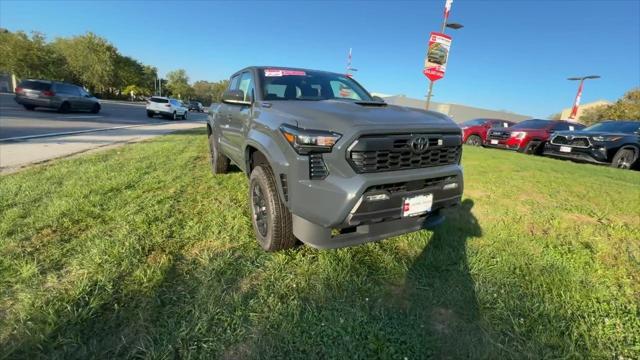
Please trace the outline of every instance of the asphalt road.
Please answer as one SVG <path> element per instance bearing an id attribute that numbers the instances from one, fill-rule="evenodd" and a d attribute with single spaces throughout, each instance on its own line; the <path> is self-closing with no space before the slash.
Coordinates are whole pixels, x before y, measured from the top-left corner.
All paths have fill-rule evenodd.
<path id="1" fill-rule="evenodd" d="M 0 94 L 0 140 L 17 137 L 49 134 L 110 128 L 130 125 L 149 124 L 162 124 L 170 121 L 159 118 L 147 118 L 144 105 L 120 103 L 103 102 L 101 112 L 96 114 L 81 112 L 62 114 L 52 110 L 38 108 L 34 111 L 28 111 L 14 101 L 12 94 Z M 206 114 L 190 112 L 188 120 L 206 120 Z"/>

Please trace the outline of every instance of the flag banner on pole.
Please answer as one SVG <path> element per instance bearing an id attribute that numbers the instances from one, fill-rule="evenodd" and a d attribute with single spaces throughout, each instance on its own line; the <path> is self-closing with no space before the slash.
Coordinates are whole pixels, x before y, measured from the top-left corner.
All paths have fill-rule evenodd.
<path id="1" fill-rule="evenodd" d="M 569 117 L 569 119 L 574 119 L 576 118 L 581 99 L 583 88 L 583 83 L 581 80 L 579 87 L 578 92 L 575 99 L 571 113 Z"/>
<path id="2" fill-rule="evenodd" d="M 452 40 L 450 36 L 441 33 L 433 32 L 430 35 L 427 55 L 424 63 L 423 74 L 432 81 L 436 81 L 444 77 L 450 48 Z"/>
<path id="3" fill-rule="evenodd" d="M 453 0 L 446 0 L 445 5 L 444 14 L 445 22 L 446 24 L 447 19 L 448 19 L 452 4 Z"/>

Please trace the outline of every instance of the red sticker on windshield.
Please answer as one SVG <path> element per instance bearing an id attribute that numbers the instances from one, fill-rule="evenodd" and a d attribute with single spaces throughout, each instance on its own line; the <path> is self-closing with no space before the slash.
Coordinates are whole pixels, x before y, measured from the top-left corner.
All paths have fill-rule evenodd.
<path id="1" fill-rule="evenodd" d="M 306 74 L 304 71 L 296 70 L 271 69 L 266 69 L 265 68 L 264 73 L 266 77 L 271 77 L 292 76 L 305 76 Z"/>

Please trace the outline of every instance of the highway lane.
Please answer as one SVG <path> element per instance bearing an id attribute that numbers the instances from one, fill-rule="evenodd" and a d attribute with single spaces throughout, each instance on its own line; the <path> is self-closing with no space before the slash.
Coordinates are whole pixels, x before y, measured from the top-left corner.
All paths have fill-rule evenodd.
<path id="1" fill-rule="evenodd" d="M 81 112 L 62 114 L 54 110 L 43 109 L 39 108 L 34 111 L 28 111 L 14 101 L 14 94 L 0 94 L 0 140 L 17 137 L 70 132 L 119 127 L 130 125 L 151 124 L 165 124 L 170 121 L 160 118 L 147 118 L 144 105 L 138 104 L 103 102 L 101 112 L 96 114 Z M 191 112 L 188 120 L 206 120 L 206 114 Z"/>

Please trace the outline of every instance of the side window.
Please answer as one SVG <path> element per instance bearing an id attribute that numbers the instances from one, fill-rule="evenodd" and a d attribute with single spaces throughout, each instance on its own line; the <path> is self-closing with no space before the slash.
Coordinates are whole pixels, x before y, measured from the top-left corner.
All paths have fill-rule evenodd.
<path id="1" fill-rule="evenodd" d="M 244 101 L 251 101 L 253 98 L 254 86 L 251 74 L 250 72 L 243 72 L 240 77 L 238 89 L 243 91 L 244 95 Z"/>
<path id="2" fill-rule="evenodd" d="M 235 75 L 230 81 L 228 90 L 238 90 L 239 81 L 240 79 L 240 75 Z"/>
<path id="3" fill-rule="evenodd" d="M 56 87 L 56 92 L 58 92 L 64 94 L 75 96 L 80 96 L 80 93 L 77 87 L 72 85 L 64 84 L 57 84 Z"/>

